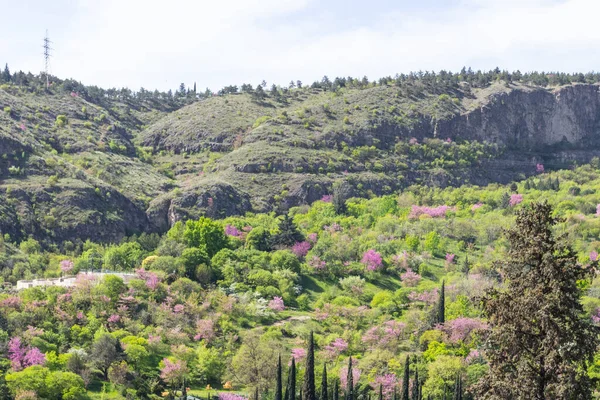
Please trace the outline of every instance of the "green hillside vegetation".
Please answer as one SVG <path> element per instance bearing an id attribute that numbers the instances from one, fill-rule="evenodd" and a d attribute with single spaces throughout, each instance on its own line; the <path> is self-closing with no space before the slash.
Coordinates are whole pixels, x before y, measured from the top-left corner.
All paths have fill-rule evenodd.
<path id="1" fill-rule="evenodd" d="M 32 238 L 18 242 L 6 237 L 1 244 L 2 279 L 7 282 L 38 277 L 56 277 L 94 268 L 137 273 L 137 278 L 127 285 L 119 277 L 108 277 L 95 286 L 83 279 L 72 288 L 32 288 L 16 292 L 6 288 L 0 295 L 0 338 L 11 350 L 0 358 L 5 379 L 0 388 L 8 396 L 35 392 L 42 398 L 154 399 L 181 395 L 182 387 L 189 387 L 188 393 L 208 395 L 207 384 L 224 399 L 237 399 L 233 393 L 253 396 L 256 389 L 264 399 L 274 398 L 278 353 L 285 367 L 292 356 L 296 359 L 298 391 L 305 377 L 306 352 L 310 335 L 314 330 L 316 387 L 320 387 L 322 366 L 326 362 L 329 388 L 346 389 L 349 356 L 356 371 L 353 375 L 355 396 L 377 395 L 381 384 L 385 399 L 391 399 L 393 391 L 401 392 L 407 357 L 410 361 L 409 379 L 420 384 L 423 398 L 441 399 L 459 392 L 468 399 L 478 391 L 490 366 L 484 352 L 491 322 L 479 303 L 487 288 L 505 288 L 499 262 L 511 255 L 504 229 L 515 225 L 515 215 L 535 202 L 548 201 L 559 221 L 552 231 L 573 247 L 578 263 L 592 269 L 600 243 L 600 220 L 596 212 L 600 199 L 600 161 L 594 163 L 569 170 L 542 173 L 514 184 L 441 188 L 414 185 L 395 195 L 343 201 L 333 198 L 289 209 L 289 217 L 270 213 L 242 215 L 214 221 L 204 217 L 177 223 L 163 235 L 149 234 L 133 235 L 115 244 L 65 242 L 49 250 Z M 600 295 L 597 278 L 587 276 L 578 281 L 577 295 L 583 295 L 582 324 L 599 323 Z M 598 356 L 589 365 L 578 359 L 597 391 Z"/>

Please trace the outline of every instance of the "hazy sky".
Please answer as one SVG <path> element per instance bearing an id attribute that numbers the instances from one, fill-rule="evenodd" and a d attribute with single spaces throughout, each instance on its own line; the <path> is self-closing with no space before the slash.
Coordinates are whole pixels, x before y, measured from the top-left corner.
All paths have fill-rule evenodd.
<path id="1" fill-rule="evenodd" d="M 293 79 L 309 83 L 324 76 L 367 76 L 371 79 L 416 70 L 458 70 L 464 65 L 479 69 L 539 70 L 586 71 L 599 70 L 600 0 L 214 0 L 0 0 L 2 19 L 0 26 L 0 63 L 8 62 L 10 69 L 37 72 L 43 70 L 42 39 L 47 28 L 53 43 L 52 73 L 62 78 L 74 78 L 84 83 L 110 87 L 174 89 L 181 83 L 216 90 L 225 85 L 262 82 L 286 84 Z"/>

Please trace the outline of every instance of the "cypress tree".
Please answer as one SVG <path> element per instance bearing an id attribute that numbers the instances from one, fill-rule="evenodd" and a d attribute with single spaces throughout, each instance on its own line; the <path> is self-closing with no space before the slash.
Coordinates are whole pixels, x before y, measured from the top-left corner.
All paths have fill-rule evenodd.
<path id="1" fill-rule="evenodd" d="M 354 387 L 352 369 L 352 359 L 350 356 L 349 361 L 347 376 L 347 380 L 345 396 L 345 400 L 354 400 Z"/>
<path id="2" fill-rule="evenodd" d="M 420 385 L 418 371 L 415 364 L 415 376 L 412 388 L 411 399 L 412 400 L 419 400 L 419 391 Z"/>
<path id="3" fill-rule="evenodd" d="M 181 392 L 182 390 L 182 397 L 183 399 L 187 399 L 187 394 L 186 381 L 185 376 L 182 381 L 182 387 Z"/>
<path id="4" fill-rule="evenodd" d="M 445 321 L 445 282 L 443 279 L 442 282 L 439 299 L 438 303 L 437 318 L 437 323 L 442 325 Z"/>
<path id="5" fill-rule="evenodd" d="M 299 395 L 299 400 L 303 400 L 303 391 L 301 387 Z"/>
<path id="6" fill-rule="evenodd" d="M 392 399 L 394 400 L 398 400 L 397 397 L 396 386 L 394 386 L 393 391 L 393 395 Z"/>
<path id="7" fill-rule="evenodd" d="M 275 400 L 283 400 L 282 395 L 283 388 L 282 387 L 282 372 L 281 355 L 278 356 L 277 374 L 276 383 Z"/>
<path id="8" fill-rule="evenodd" d="M 383 393 L 382 384 L 380 384 L 379 391 L 379 395 L 378 400 L 383 400 Z"/>
<path id="9" fill-rule="evenodd" d="M 306 366 L 305 370 L 303 392 L 304 390 L 305 400 L 317 400 L 316 397 L 315 381 L 314 372 L 314 336 L 312 330 L 309 339 L 309 343 L 306 360 Z"/>
<path id="10" fill-rule="evenodd" d="M 255 391 L 254 400 L 259 400 L 259 390 L 257 385 L 255 388 Z"/>
<path id="11" fill-rule="evenodd" d="M 322 377 L 321 388 L 321 396 L 320 400 L 328 400 L 328 390 L 327 377 L 327 373 L 326 364 L 324 364 Z"/>
<path id="12" fill-rule="evenodd" d="M 296 390 L 296 375 L 295 360 L 296 359 L 292 358 L 291 365 L 289 371 L 287 384 L 286 391 L 284 399 L 287 400 L 295 400 L 296 394 L 295 396 Z"/>
<path id="13" fill-rule="evenodd" d="M 334 384 L 332 396 L 332 400 L 339 400 L 339 392 L 338 381 L 339 380 L 335 379 Z"/>
<path id="14" fill-rule="evenodd" d="M 405 364 L 403 381 L 402 383 L 401 400 L 410 400 L 409 397 L 409 390 L 410 368 L 410 359 L 408 355 L 407 354 Z"/>

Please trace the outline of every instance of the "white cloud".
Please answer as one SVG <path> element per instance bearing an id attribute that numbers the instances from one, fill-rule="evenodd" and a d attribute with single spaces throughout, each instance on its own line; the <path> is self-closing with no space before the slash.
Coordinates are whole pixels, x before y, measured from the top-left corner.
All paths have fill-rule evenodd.
<path id="1" fill-rule="evenodd" d="M 79 0 L 55 45 L 53 72 L 62 77 L 73 77 L 89 84 L 169 89 L 183 82 L 217 89 L 225 84 L 258 83 L 263 80 L 284 84 L 293 78 L 308 82 L 324 76 L 368 76 L 372 79 L 385 75 L 414 70 L 460 69 L 464 65 L 487 69 L 497 66 L 509 69 L 587 71 L 600 65 L 600 56 L 594 49 L 600 38 L 600 31 L 596 29 L 600 3 L 595 0 L 464 0 L 451 8 L 432 9 L 428 15 L 422 10 L 407 12 L 400 9 L 382 9 L 380 16 L 361 18 L 360 11 L 364 5 L 347 3 L 355 10 L 352 20 L 362 22 L 346 28 L 343 20 L 326 20 L 310 8 L 312 0 L 230 0 L 210 1 L 175 0 L 167 2 L 160 0 Z M 18 55 L 25 66 L 41 64 L 35 57 Z M 316 9 L 328 7 L 319 3 Z M 0 51 L 4 45 L 0 40 Z"/>

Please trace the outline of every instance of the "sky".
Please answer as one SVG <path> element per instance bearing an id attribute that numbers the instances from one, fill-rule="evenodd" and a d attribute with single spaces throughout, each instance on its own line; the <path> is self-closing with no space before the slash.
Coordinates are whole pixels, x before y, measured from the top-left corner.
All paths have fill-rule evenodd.
<path id="1" fill-rule="evenodd" d="M 217 90 L 226 85 L 249 83 L 287 84 L 292 80 L 310 83 L 323 77 L 347 76 L 376 78 L 421 70 L 459 70 L 464 66 L 485 70 L 497 67 L 506 70 L 584 72 L 600 69 L 599 30 L 600 0 L 218 0 L 0 0 L 3 17 L 0 26 L 0 64 L 8 63 L 10 69 L 38 73 L 44 66 L 42 43 L 47 28 L 52 43 L 51 73 L 62 78 L 72 78 L 89 85 L 167 90 L 177 88 L 180 83 Z"/>

